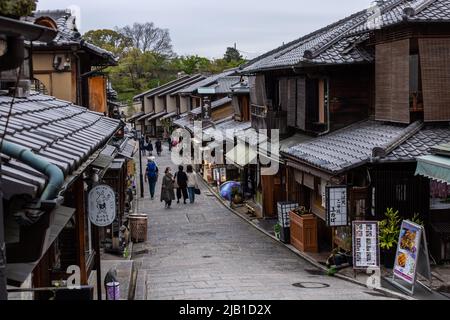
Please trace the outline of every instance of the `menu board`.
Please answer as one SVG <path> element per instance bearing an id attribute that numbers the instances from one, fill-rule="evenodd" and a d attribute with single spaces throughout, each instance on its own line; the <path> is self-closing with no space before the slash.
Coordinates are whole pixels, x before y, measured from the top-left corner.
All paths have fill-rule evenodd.
<path id="1" fill-rule="evenodd" d="M 394 275 L 410 284 L 414 284 L 415 281 L 418 259 L 422 233 L 422 227 L 409 221 L 403 221 L 402 223 L 398 245 L 394 268 Z"/>
<path id="2" fill-rule="evenodd" d="M 327 214 L 326 218 L 327 225 L 331 227 L 346 226 L 348 225 L 347 206 L 347 186 L 326 186 L 326 210 Z"/>
<path id="3" fill-rule="evenodd" d="M 379 267 L 380 265 L 379 233 L 378 222 L 370 221 L 354 221 L 352 225 L 353 243 L 353 265 L 354 269 L 366 269 L 370 267 Z"/>

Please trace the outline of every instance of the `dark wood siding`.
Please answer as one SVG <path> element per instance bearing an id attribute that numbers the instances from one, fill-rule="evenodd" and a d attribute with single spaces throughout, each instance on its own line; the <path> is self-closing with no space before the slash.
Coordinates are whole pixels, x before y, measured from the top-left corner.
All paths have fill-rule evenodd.
<path id="1" fill-rule="evenodd" d="M 296 121 L 297 127 L 301 129 L 302 130 L 306 130 L 306 89 L 305 78 L 301 78 L 297 79 L 297 108 Z"/>
<path id="2" fill-rule="evenodd" d="M 297 99 L 297 79 L 293 78 L 290 78 L 287 83 L 288 84 L 287 89 L 287 120 L 288 126 L 295 127 L 296 127 L 296 121 Z"/>
<path id="3" fill-rule="evenodd" d="M 424 106 L 424 121 L 450 121 L 450 39 L 437 38 L 429 39 L 419 39 L 419 45 L 422 76 L 422 82 Z"/>
<path id="4" fill-rule="evenodd" d="M 376 120 L 406 123 L 410 123 L 409 98 L 409 56 L 410 52 L 409 39 L 381 44 L 376 45 Z"/>

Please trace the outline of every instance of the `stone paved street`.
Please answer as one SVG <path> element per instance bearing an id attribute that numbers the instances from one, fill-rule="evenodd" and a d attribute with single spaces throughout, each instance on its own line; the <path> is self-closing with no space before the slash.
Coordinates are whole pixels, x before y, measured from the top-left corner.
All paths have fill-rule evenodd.
<path id="1" fill-rule="evenodd" d="M 289 299 L 301 300 L 306 299 L 380 299 L 386 297 L 370 294 L 370 290 L 352 283 L 317 273 L 317 269 L 293 253 L 281 244 L 261 233 L 226 208 L 202 186 L 202 194 L 194 205 L 174 204 L 172 209 L 165 209 L 163 204 L 159 200 L 161 178 L 158 183 L 156 200 L 150 201 L 146 185 L 145 199 L 139 201 L 139 212 L 149 214 L 149 237 L 145 247 L 149 252 L 134 257 L 139 270 L 137 287 L 144 287 L 141 294 L 137 290 L 136 299 L 240 299 L 244 300 Z M 161 172 L 169 165 L 175 170 L 175 166 L 170 162 L 168 150 L 164 149 L 163 157 L 156 159 Z M 324 288 L 297 288 L 292 284 L 305 281 L 306 285 Z"/>

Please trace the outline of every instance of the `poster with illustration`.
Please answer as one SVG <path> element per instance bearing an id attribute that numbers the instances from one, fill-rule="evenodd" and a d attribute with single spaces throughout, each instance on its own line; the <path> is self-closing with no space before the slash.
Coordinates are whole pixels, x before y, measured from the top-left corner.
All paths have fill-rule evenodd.
<path id="1" fill-rule="evenodd" d="M 400 278 L 410 284 L 414 284 L 416 275 L 418 259 L 421 241 L 422 231 L 422 227 L 409 221 L 403 221 L 401 228 L 398 245 L 394 268 L 394 275 Z"/>

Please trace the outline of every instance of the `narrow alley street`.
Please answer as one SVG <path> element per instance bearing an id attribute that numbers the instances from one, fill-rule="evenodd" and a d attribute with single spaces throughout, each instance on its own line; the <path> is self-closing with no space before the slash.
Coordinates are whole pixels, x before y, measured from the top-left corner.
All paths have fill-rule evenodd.
<path id="1" fill-rule="evenodd" d="M 314 267 L 290 251 L 281 244 L 264 235 L 223 206 L 209 191 L 205 185 L 201 185 L 202 195 L 197 198 L 194 205 L 173 204 L 172 209 L 165 209 L 164 204 L 159 201 L 161 178 L 160 174 L 155 200 L 151 202 L 147 185 L 145 185 L 145 199 L 139 199 L 138 212 L 147 214 L 149 218 L 148 242 L 142 246 L 149 251 L 133 257 L 138 268 L 138 281 L 145 279 L 145 288 L 141 294 L 137 293 L 135 299 L 161 300 L 180 299 L 207 300 L 214 299 L 238 299 L 247 300 L 288 299 L 292 300 L 313 299 L 333 300 L 338 299 L 352 300 L 359 299 L 387 299 L 364 287 L 322 274 Z M 161 173 L 170 165 L 174 173 L 176 168 L 170 160 L 170 155 L 166 147 L 162 156 L 156 159 Z M 302 283 L 306 288 L 293 287 L 293 283 Z M 145 170 L 146 158 L 143 158 L 143 165 Z M 138 283 L 138 287 L 144 284 Z"/>

